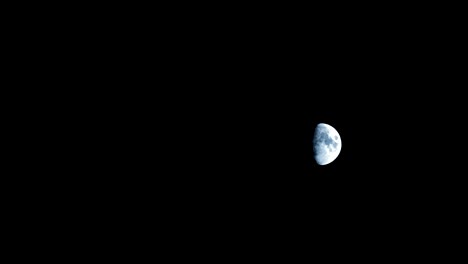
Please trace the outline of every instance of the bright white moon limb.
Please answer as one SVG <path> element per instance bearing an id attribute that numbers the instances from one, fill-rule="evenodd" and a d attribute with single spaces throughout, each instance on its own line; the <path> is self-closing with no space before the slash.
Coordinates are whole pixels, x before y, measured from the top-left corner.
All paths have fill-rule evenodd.
<path id="1" fill-rule="evenodd" d="M 341 150 L 342 145 L 341 138 L 336 129 L 329 125 L 324 123 L 319 123 L 315 130 L 313 141 L 314 156 L 317 164 L 322 165 L 326 165 L 330 163 L 335 160 L 338 156 Z"/>

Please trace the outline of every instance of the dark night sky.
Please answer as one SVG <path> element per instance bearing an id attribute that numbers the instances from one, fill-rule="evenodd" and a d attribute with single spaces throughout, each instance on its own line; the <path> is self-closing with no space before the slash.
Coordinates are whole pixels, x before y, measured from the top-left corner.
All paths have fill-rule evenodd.
<path id="1" fill-rule="evenodd" d="M 156 242 L 176 250 L 175 256 L 195 257 L 182 244 L 195 251 L 222 252 L 221 248 L 234 250 L 224 256 L 231 257 L 246 249 L 261 252 L 262 256 L 276 256 L 276 252 L 262 254 L 260 248 L 284 250 L 288 246 L 313 258 L 323 248 L 333 251 L 326 257 L 364 251 L 364 256 L 383 248 L 391 250 L 402 247 L 412 250 L 420 241 L 446 243 L 457 239 L 434 239 L 438 236 L 460 234 L 457 226 L 465 226 L 466 190 L 466 71 L 462 30 L 417 18 L 412 25 L 393 12 L 385 19 L 380 13 L 361 8 L 369 17 L 352 12 L 345 7 L 337 14 L 338 4 L 329 9 L 292 7 L 288 12 L 282 5 L 269 12 L 273 2 L 255 9 L 251 6 L 218 8 L 210 4 L 200 12 L 182 3 L 173 9 L 138 7 L 132 15 L 102 9 L 114 19 L 99 15 L 101 23 L 80 14 L 78 32 L 60 19 L 52 22 L 65 28 L 36 36 L 24 42 L 26 60 L 17 59 L 34 73 L 21 73 L 17 80 L 28 82 L 21 97 L 31 109 L 25 107 L 25 118 L 16 118 L 22 139 L 17 151 L 31 158 L 32 162 L 20 160 L 17 167 L 33 171 L 14 178 L 26 181 L 39 194 L 28 199 L 27 204 L 37 201 L 39 210 L 50 205 L 56 218 L 43 214 L 28 216 L 26 220 L 42 219 L 51 223 L 78 221 L 58 231 L 78 230 L 87 242 L 106 244 L 99 236 L 123 245 L 128 243 L 161 250 Z M 315 125 L 326 122 L 337 130 L 343 141 L 339 157 L 328 165 L 320 166 L 314 162 L 312 142 Z M 49 196 L 51 202 L 42 203 L 38 197 Z M 37 50 L 29 51 L 34 44 L 39 42 Z M 29 58 L 28 51 L 40 56 Z"/>
<path id="2" fill-rule="evenodd" d="M 452 146 L 446 139 L 448 129 L 445 124 L 454 123 L 460 104 L 447 103 L 457 96 L 438 89 L 449 82 L 453 73 L 434 55 L 426 56 L 430 49 L 411 40 L 412 33 L 396 39 L 380 29 L 356 30 L 352 26 L 339 24 L 338 31 L 318 29 L 307 35 L 304 28 L 273 27 L 270 31 L 249 26 L 235 33 L 223 27 L 210 30 L 190 24 L 181 26 L 184 31 L 170 31 L 174 36 L 162 39 L 157 46 L 141 41 L 149 47 L 138 47 L 125 63 L 109 70 L 109 76 L 116 79 L 116 88 L 100 97 L 107 102 L 102 117 L 91 111 L 102 131 L 97 139 L 101 150 L 93 152 L 93 164 L 100 164 L 102 173 L 108 168 L 116 172 L 93 180 L 99 187 L 113 192 L 122 200 L 134 200 L 129 209 L 136 212 L 158 207 L 174 213 L 168 216 L 183 227 L 187 218 L 195 226 L 233 226 L 231 232 L 246 232 L 250 230 L 263 230 L 266 236 L 274 226 L 310 235 L 320 231 L 308 230 L 310 223 L 326 228 L 319 232 L 342 232 L 350 237 L 359 235 L 359 230 L 385 225 L 387 232 L 397 232 L 403 224 L 416 224 L 436 206 L 438 211 L 448 207 L 437 203 L 443 198 L 449 203 L 455 200 L 459 179 L 449 165 L 456 158 L 445 148 Z M 339 157 L 329 165 L 319 167 L 313 159 L 312 138 L 315 125 L 323 122 L 335 127 L 341 136 L 343 145 Z"/>
<path id="3" fill-rule="evenodd" d="M 299 206 L 327 197 L 326 202 L 337 206 L 342 202 L 354 202 L 367 208 L 391 201 L 403 200 L 428 189 L 418 189 L 421 185 L 434 186 L 434 182 L 426 175 L 427 163 L 435 164 L 432 147 L 438 148 L 436 128 L 443 121 L 438 104 L 444 100 L 442 95 L 424 89 L 439 84 L 445 79 L 443 72 L 436 72 L 416 44 L 407 46 L 396 45 L 397 39 L 387 42 L 389 35 L 343 34 L 331 38 L 331 34 L 323 33 L 324 39 L 287 32 L 290 38 L 275 41 L 273 31 L 270 36 L 254 34 L 233 41 L 217 38 L 217 43 L 197 41 L 210 39 L 208 34 L 191 35 L 185 39 L 170 40 L 171 53 L 157 73 L 165 79 L 139 79 L 142 85 L 156 84 L 162 88 L 157 91 L 135 94 L 132 111 L 139 112 L 128 121 L 135 127 L 133 134 L 142 131 L 136 138 L 136 143 L 150 138 L 150 143 L 134 144 L 143 150 L 134 154 L 142 172 L 153 172 L 151 150 L 168 146 L 165 158 L 174 159 L 170 164 L 171 174 L 161 178 L 195 197 L 202 193 L 221 203 L 226 200 L 241 202 L 245 205 L 270 197 L 271 204 L 281 200 Z M 328 123 L 337 129 L 342 138 L 343 146 L 340 156 L 328 166 L 317 166 L 313 160 L 311 142 L 315 125 L 321 122 Z M 167 133 L 167 137 L 151 138 L 161 131 Z M 193 44 L 190 49 L 185 49 L 186 40 Z M 441 156 L 443 162 L 449 157 Z M 413 91 L 416 86 L 421 92 Z"/>

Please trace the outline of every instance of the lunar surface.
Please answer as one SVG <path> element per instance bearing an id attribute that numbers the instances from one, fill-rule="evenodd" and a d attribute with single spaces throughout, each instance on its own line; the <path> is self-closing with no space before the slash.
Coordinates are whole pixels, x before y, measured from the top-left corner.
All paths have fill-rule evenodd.
<path id="1" fill-rule="evenodd" d="M 321 123 L 316 126 L 313 141 L 314 157 L 318 165 L 326 165 L 334 161 L 338 156 L 341 150 L 342 145 L 340 136 L 336 130 L 331 126 L 327 124 Z"/>

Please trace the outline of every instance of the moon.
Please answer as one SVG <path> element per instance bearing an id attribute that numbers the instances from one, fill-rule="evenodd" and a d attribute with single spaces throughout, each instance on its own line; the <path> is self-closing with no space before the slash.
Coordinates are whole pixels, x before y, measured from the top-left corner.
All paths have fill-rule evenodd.
<path id="1" fill-rule="evenodd" d="M 338 156 L 340 152 L 342 147 L 341 138 L 336 129 L 329 125 L 324 123 L 319 123 L 315 129 L 313 140 L 313 144 L 314 156 L 316 162 L 320 165 L 326 165 L 334 161 Z"/>

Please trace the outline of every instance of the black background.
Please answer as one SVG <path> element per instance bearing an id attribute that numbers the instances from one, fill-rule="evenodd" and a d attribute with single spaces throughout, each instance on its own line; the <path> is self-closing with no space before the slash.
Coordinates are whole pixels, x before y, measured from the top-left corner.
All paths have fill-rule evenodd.
<path id="1" fill-rule="evenodd" d="M 122 94 L 128 107 L 118 106 L 122 113 L 131 113 L 123 121 L 116 119 L 123 126 L 118 136 L 124 140 L 117 159 L 111 159 L 109 166 L 118 176 L 110 175 L 105 184 L 117 182 L 118 198 L 134 200 L 132 211 L 154 206 L 169 210 L 168 218 L 186 232 L 198 232 L 202 230 L 221 230 L 246 235 L 273 236 L 294 233 L 325 235 L 332 233 L 354 237 L 365 231 L 369 237 L 384 233 L 398 236 L 410 232 L 422 236 L 428 227 L 427 219 L 434 219 L 434 210 L 450 211 L 459 194 L 452 182 L 460 180 L 452 174 L 447 162 L 452 162 L 453 156 L 442 154 L 445 145 L 439 141 L 439 127 L 450 120 L 449 109 L 440 112 L 446 93 L 440 94 L 436 85 L 447 82 L 449 70 L 440 68 L 441 63 L 411 36 L 398 38 L 381 32 L 379 28 L 334 38 L 329 30 L 314 36 L 300 35 L 301 30 L 286 30 L 283 35 L 274 31 L 269 34 L 260 34 L 254 30 L 247 30 L 242 34 L 226 34 L 235 40 L 221 41 L 224 29 L 174 37 L 158 49 L 157 66 L 152 72 L 147 70 L 148 62 L 131 69 L 128 82 L 137 90 Z M 314 128 L 320 121 L 336 128 L 342 137 L 343 147 L 340 155 L 331 165 L 319 166 L 314 162 L 311 143 Z M 270 231 L 279 226 L 277 233 Z"/>
<path id="2" fill-rule="evenodd" d="M 458 206 L 463 199 L 463 165 L 463 156 L 455 153 L 462 134 L 463 106 L 460 91 L 458 53 L 454 52 L 459 41 L 444 28 L 444 37 L 438 37 L 435 26 L 397 25 L 392 19 L 358 18 L 337 19 L 306 15 L 285 17 L 271 14 L 271 19 L 228 17 L 218 13 L 211 17 L 186 16 L 140 16 L 131 23 L 127 19 L 106 20 L 102 27 L 92 25 L 84 38 L 61 38 L 58 60 L 47 60 L 53 70 L 50 86 L 71 88 L 55 101 L 45 115 L 37 113 L 41 131 L 58 143 L 46 159 L 54 164 L 53 172 L 67 177 L 50 177 L 48 183 L 73 200 L 60 199 L 73 217 L 100 229 L 102 233 L 110 237 L 168 231 L 175 244 L 181 236 L 189 243 L 233 237 L 254 244 L 258 241 L 290 241 L 327 244 L 338 238 L 348 244 L 361 240 L 371 241 L 385 237 L 408 240 L 435 235 L 434 226 L 449 228 L 442 218 L 457 221 Z M 312 150 L 313 130 L 318 123 L 328 123 L 340 133 L 343 145 L 340 155 L 329 165 L 319 166 L 314 162 Z M 48 75 L 38 74 L 36 81 L 43 82 Z M 73 67 L 63 67 L 66 61 L 73 61 Z M 77 214 L 74 208 L 81 208 L 85 213 Z M 45 96 L 57 98 L 55 91 Z M 59 128 L 50 133 L 49 126 Z M 38 161 L 40 169 L 46 164 Z M 74 32 L 72 27 L 63 32 Z"/>

